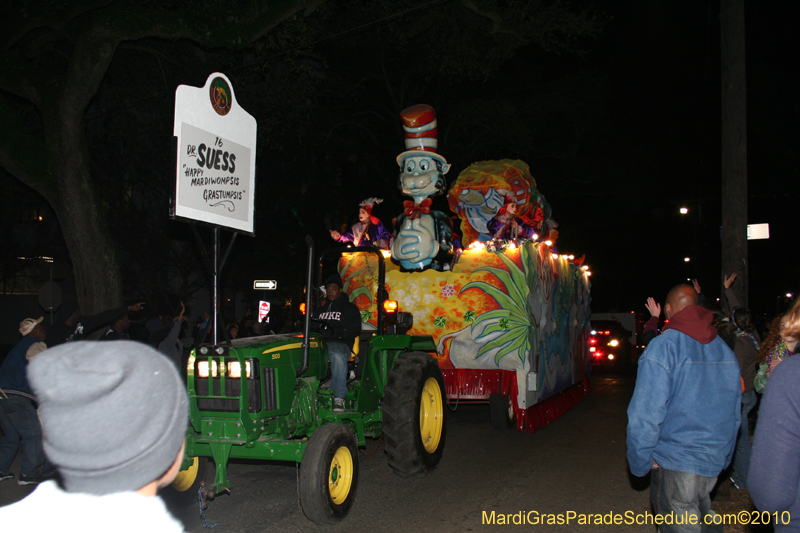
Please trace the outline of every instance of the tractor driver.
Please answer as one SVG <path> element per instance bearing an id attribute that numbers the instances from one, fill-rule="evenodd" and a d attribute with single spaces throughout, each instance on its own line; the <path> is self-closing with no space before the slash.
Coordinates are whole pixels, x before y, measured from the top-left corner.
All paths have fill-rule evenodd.
<path id="1" fill-rule="evenodd" d="M 336 272 L 325 280 L 326 301 L 313 312 L 312 319 L 316 321 L 316 329 L 322 333 L 327 345 L 331 369 L 331 386 L 334 392 L 333 412 L 344 412 L 344 401 L 347 391 L 346 379 L 347 375 L 347 364 L 351 354 L 354 341 L 361 331 L 361 317 L 358 307 L 350 302 L 348 295 L 343 292 L 342 278 Z"/>

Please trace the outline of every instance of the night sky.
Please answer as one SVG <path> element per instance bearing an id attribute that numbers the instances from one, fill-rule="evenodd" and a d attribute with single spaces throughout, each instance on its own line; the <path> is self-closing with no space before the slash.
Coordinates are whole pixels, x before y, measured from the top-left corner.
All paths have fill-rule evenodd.
<path id="1" fill-rule="evenodd" d="M 468 16 L 457 2 L 435 3 L 410 15 L 379 22 L 379 14 L 366 8 L 348 12 L 353 3 L 332 1 L 295 36 L 287 27 L 271 43 L 242 50 L 204 49 L 190 42 L 146 39 L 120 47 L 86 116 L 93 173 L 113 212 L 121 190 L 140 191 L 150 207 L 136 211 L 148 220 L 109 221 L 119 238 L 123 258 L 135 257 L 142 249 L 135 238 L 162 231 L 165 241 L 192 239 L 182 222 L 166 222 L 166 201 L 172 186 L 170 149 L 175 87 L 179 84 L 201 86 L 210 72 L 222 71 L 231 79 L 240 104 L 259 121 L 257 237 L 240 237 L 230 259 L 232 267 L 224 282 L 228 288 L 247 289 L 256 277 L 298 284 L 296 261 L 302 261 L 302 236 L 309 232 L 322 247 L 332 243 L 326 233 L 342 222 L 354 223 L 359 200 L 375 195 L 387 200 L 374 212 L 387 223 L 401 211 L 395 157 L 403 148 L 398 112 L 411 104 L 427 103 L 436 107 L 440 128 L 439 152 L 453 164 L 448 183 L 475 160 L 511 158 L 527 162 L 560 227 L 559 251 L 585 256 L 593 274 L 593 312 L 643 310 L 648 295 L 662 302 L 670 286 L 697 277 L 708 297 L 720 296 L 720 76 L 718 2 L 609 0 L 602 2 L 573 2 L 574 8 L 591 8 L 604 23 L 600 36 L 578 38 L 573 50 L 546 50 L 535 40 L 498 57 L 492 71 L 466 73 L 448 68 L 453 61 L 465 69 L 479 52 L 493 58 L 499 41 L 478 30 L 489 23 Z M 746 4 L 749 223 L 770 223 L 771 239 L 750 242 L 750 307 L 759 314 L 771 315 L 788 301 L 779 295 L 800 290 L 796 253 L 789 237 L 793 227 L 794 188 L 798 175 L 798 98 L 797 37 L 798 3 L 786 0 Z M 40 198 L 5 172 L 0 173 L 7 195 L 3 207 L 42 203 Z M 398 11 L 426 2 L 398 2 Z M 420 33 L 403 41 L 403 27 Z M 447 212 L 443 196 L 434 204 Z M 424 43 L 420 35 L 437 34 Z"/>

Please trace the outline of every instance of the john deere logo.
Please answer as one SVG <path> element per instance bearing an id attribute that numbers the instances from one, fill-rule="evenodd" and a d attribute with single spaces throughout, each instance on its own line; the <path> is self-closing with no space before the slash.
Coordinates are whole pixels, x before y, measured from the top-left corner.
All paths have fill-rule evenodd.
<path id="1" fill-rule="evenodd" d="M 213 108 L 219 115 L 224 116 L 228 114 L 231 108 L 232 103 L 231 92 L 229 85 L 222 77 L 217 77 L 211 82 L 210 89 L 210 100 Z"/>

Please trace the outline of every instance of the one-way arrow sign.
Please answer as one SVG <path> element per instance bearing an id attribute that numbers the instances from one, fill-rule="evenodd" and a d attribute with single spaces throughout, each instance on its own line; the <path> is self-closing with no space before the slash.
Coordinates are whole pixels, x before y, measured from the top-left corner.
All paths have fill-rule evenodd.
<path id="1" fill-rule="evenodd" d="M 275 290 L 277 287 L 277 282 L 274 280 L 255 280 L 253 288 L 260 290 Z"/>

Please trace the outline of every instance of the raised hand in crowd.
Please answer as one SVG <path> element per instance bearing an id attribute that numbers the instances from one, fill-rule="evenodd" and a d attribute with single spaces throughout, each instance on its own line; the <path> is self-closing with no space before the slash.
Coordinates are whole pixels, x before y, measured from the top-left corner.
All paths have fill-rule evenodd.
<path id="1" fill-rule="evenodd" d="M 132 312 L 139 311 L 144 307 L 145 303 L 146 302 L 140 302 L 138 303 L 129 305 L 128 307 L 128 311 Z"/>
<path id="2" fill-rule="evenodd" d="M 698 294 L 702 294 L 702 290 L 700 285 L 697 279 L 692 279 L 692 284 L 695 290 Z"/>
<path id="3" fill-rule="evenodd" d="M 661 305 L 657 303 L 654 298 L 650 297 L 647 300 L 645 305 L 647 309 L 653 317 L 659 317 L 661 313 Z"/>
<path id="4" fill-rule="evenodd" d="M 737 278 L 737 275 L 738 274 L 734 273 L 729 276 L 725 276 L 724 279 L 724 287 L 725 289 L 729 289 Z"/>
<path id="5" fill-rule="evenodd" d="M 183 302 L 181 301 L 180 303 L 181 307 L 181 311 L 179 315 L 173 320 L 176 321 L 183 321 L 187 323 L 188 323 L 188 317 L 185 316 L 185 306 Z"/>

